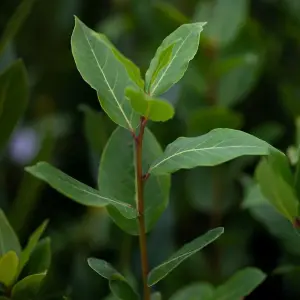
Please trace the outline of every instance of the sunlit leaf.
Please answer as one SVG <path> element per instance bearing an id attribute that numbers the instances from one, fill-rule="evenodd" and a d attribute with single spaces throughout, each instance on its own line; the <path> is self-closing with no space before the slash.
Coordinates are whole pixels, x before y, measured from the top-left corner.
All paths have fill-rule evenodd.
<path id="1" fill-rule="evenodd" d="M 197 137 L 181 137 L 177 139 L 172 143 L 168 145 L 163 155 L 151 164 L 149 171 L 150 173 L 157 174 L 171 173 L 181 169 L 188 169 L 200 166 L 214 166 L 244 155 L 268 155 L 271 146 L 267 143 L 245 132 L 232 129 L 221 129 L 215 129 L 204 135 Z"/>
<path id="2" fill-rule="evenodd" d="M 21 251 L 21 247 L 18 238 L 15 233 L 13 229 L 9 223 L 3 211 L 0 208 L 0 257 L 10 251 L 14 251 L 19 257 L 19 255 Z"/>
<path id="3" fill-rule="evenodd" d="M 45 162 L 40 162 L 34 166 L 26 167 L 26 171 L 30 173 L 34 176 L 46 182 L 52 187 L 67 197 L 83 205 L 90 206 L 99 207 L 103 207 L 109 204 L 115 206 L 121 213 L 124 217 L 128 218 L 132 218 L 136 217 L 136 210 L 131 206 L 123 202 L 108 195 L 94 189 L 80 182 L 64 173 L 58 169 Z"/>
<path id="4" fill-rule="evenodd" d="M 198 49 L 199 44 L 200 34 L 202 31 L 205 23 L 192 23 L 182 25 L 167 37 L 164 40 L 158 49 L 150 64 L 145 76 L 145 90 L 149 95 L 154 96 L 160 95 L 168 90 L 168 89 L 182 78 L 188 66 L 189 61 L 193 59 Z M 169 59 L 169 53 L 172 49 L 171 57 Z"/>
<path id="5" fill-rule="evenodd" d="M 3 255 L 0 259 L 0 283 L 1 283 L 8 287 L 13 283 L 17 276 L 18 266 L 19 260 L 17 255 L 14 251 L 10 251 Z"/>
<path id="6" fill-rule="evenodd" d="M 118 299 L 127 300 L 137 300 L 140 298 L 139 297 L 127 281 L 124 276 L 114 269 L 110 264 L 103 260 L 94 258 L 89 258 L 88 261 L 89 266 L 97 273 L 101 276 L 109 280 L 109 283 L 111 291 Z"/>
<path id="7" fill-rule="evenodd" d="M 136 112 L 150 120 L 155 121 L 166 121 L 170 119 L 174 116 L 174 109 L 172 105 L 166 100 L 157 98 L 153 98 L 147 95 L 143 91 L 139 91 L 131 88 L 126 88 L 126 95 L 129 99 L 131 105 Z"/>
<path id="8" fill-rule="evenodd" d="M 205 247 L 217 239 L 224 232 L 224 228 L 220 227 L 211 230 L 201 236 L 197 238 L 185 245 L 167 260 L 152 270 L 151 271 L 148 276 L 148 286 L 151 286 L 155 284 L 165 277 L 180 264 L 185 260 Z"/>
<path id="9" fill-rule="evenodd" d="M 128 129 L 132 130 L 137 127 L 139 119 L 132 109 L 125 97 L 125 88 L 130 85 L 137 86 L 133 81 L 131 77 L 136 75 L 136 71 L 128 73 L 127 67 L 130 63 L 120 54 L 116 50 L 104 35 L 97 33 L 89 28 L 76 17 L 75 26 L 71 39 L 72 51 L 76 65 L 82 77 L 92 88 L 96 90 L 98 95 L 101 106 L 112 120 L 119 125 Z M 135 75 L 130 76 L 131 73 Z"/>
<path id="10" fill-rule="evenodd" d="M 131 135 L 128 131 L 118 127 L 113 133 L 106 146 L 102 155 L 99 169 L 98 182 L 99 189 L 105 194 L 117 199 L 121 199 L 125 203 L 134 207 L 136 206 L 135 177 L 134 152 L 134 141 Z M 146 232 L 151 229 L 168 204 L 168 197 L 170 185 L 170 175 L 156 176 L 154 175 L 149 177 L 145 184 L 144 197 Z M 143 147 L 143 168 L 145 172 L 153 160 L 163 154 L 162 150 L 153 134 L 146 128 L 144 136 Z M 107 208 L 108 213 L 115 223 L 128 233 L 136 235 L 139 234 L 139 230 L 136 219 L 125 219 L 115 207 L 109 205 Z"/>

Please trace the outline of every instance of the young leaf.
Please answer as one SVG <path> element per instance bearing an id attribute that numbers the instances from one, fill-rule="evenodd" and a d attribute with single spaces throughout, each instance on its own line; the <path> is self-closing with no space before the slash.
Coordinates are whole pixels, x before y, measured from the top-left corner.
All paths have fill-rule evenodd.
<path id="1" fill-rule="evenodd" d="M 7 288 L 8 287 L 13 283 L 17 276 L 18 266 L 19 260 L 17 255 L 14 251 L 10 251 L 3 255 L 0 259 L 0 283 L 4 284 Z"/>
<path id="2" fill-rule="evenodd" d="M 246 20 L 248 11 L 248 0 L 240 0 L 237 2 L 234 0 L 215 0 L 213 1 L 201 1 L 196 9 L 194 20 L 199 21 L 204 20 L 208 22 L 207 28 L 205 30 L 205 37 L 209 39 L 213 43 L 215 43 L 223 47 L 229 44 L 237 35 L 243 24 Z"/>
<path id="3" fill-rule="evenodd" d="M 217 288 L 214 293 L 213 297 L 210 298 L 210 300 L 227 300 L 240 299 L 243 297 L 247 296 L 265 280 L 266 276 L 263 272 L 255 268 L 249 267 L 239 271 L 235 274 L 225 283 Z"/>
<path id="4" fill-rule="evenodd" d="M 24 278 L 15 284 L 13 288 L 11 293 L 12 297 L 12 300 L 30 300 L 34 299 L 37 294 L 38 294 L 42 281 L 45 277 L 47 273 L 40 273 L 42 274 L 38 274 L 30 275 Z"/>
<path id="5" fill-rule="evenodd" d="M 127 281 L 124 276 L 114 269 L 110 264 L 103 260 L 94 258 L 89 258 L 88 261 L 88 265 L 97 273 L 101 276 L 109 280 L 109 283 L 111 291 L 118 299 L 127 300 L 138 300 L 139 298 L 135 291 L 133 289 Z"/>
<path id="6" fill-rule="evenodd" d="M 207 283 L 195 283 L 181 289 L 174 294 L 170 299 L 171 300 L 197 300 L 199 299 L 204 300 L 208 300 L 212 299 L 213 291 L 214 293 L 214 288 L 211 284 Z"/>
<path id="7" fill-rule="evenodd" d="M 103 193 L 117 199 L 122 199 L 125 203 L 134 207 L 136 206 L 135 177 L 134 152 L 134 141 L 130 133 L 126 130 L 119 127 L 112 134 L 103 152 L 99 168 L 98 181 L 98 187 Z M 144 197 L 146 232 L 151 229 L 166 207 L 168 203 L 168 198 L 170 186 L 170 174 L 160 176 L 150 176 L 145 184 L 144 193 Z M 162 154 L 162 150 L 154 135 L 146 128 L 144 136 L 143 147 L 143 169 L 146 171 L 151 162 Z M 125 219 L 115 207 L 110 205 L 106 207 L 110 216 L 117 225 L 125 231 L 136 236 L 140 233 L 136 219 Z"/>
<path id="8" fill-rule="evenodd" d="M 19 255 L 21 251 L 21 247 L 18 238 L 15 233 L 13 229 L 9 223 L 3 211 L 0 208 L 0 257 L 10 251 L 14 251 L 19 257 Z"/>
<path id="9" fill-rule="evenodd" d="M 165 92 L 182 78 L 188 66 L 189 61 L 193 59 L 198 49 L 200 37 L 200 33 L 202 32 L 205 23 L 193 23 L 182 25 L 167 37 L 164 40 L 158 49 L 150 64 L 145 76 L 145 91 L 151 96 L 155 96 L 160 95 Z"/>
<path id="10" fill-rule="evenodd" d="M 215 166 L 241 156 L 248 155 L 268 155 L 271 147 L 269 144 L 245 132 L 232 129 L 228 129 L 218 128 L 220 129 L 215 129 L 204 135 L 197 137 L 190 138 L 186 137 L 180 137 L 170 144 L 167 147 L 163 155 L 151 164 L 149 172 L 153 174 L 158 174 L 171 173 L 181 169 L 188 169 L 200 166 Z"/>
<path id="11" fill-rule="evenodd" d="M 21 27 L 23 22 L 25 21 L 31 10 L 32 6 L 35 1 L 36 0 L 23 0 L 19 5 L 12 16 L 8 22 L 0 40 L 0 55 L 1 55 L 7 45 L 14 37 L 18 31 Z"/>
<path id="12" fill-rule="evenodd" d="M 116 123 L 121 126 L 131 130 L 137 127 L 139 120 L 138 116 L 132 109 L 125 97 L 125 88 L 130 85 L 137 86 L 133 81 L 127 70 L 128 64 L 128 60 L 126 66 L 123 64 L 125 59 L 120 53 L 116 55 L 117 51 L 107 39 L 104 35 L 98 34 L 89 28 L 77 18 L 75 20 L 75 27 L 72 35 L 71 42 L 73 56 L 77 67 L 82 77 L 92 88 L 96 90 L 102 107 L 111 119 Z"/>
<path id="13" fill-rule="evenodd" d="M 134 89 L 129 86 L 126 90 L 126 95 L 129 99 L 131 105 L 136 112 L 150 120 L 155 121 L 166 121 L 170 119 L 174 116 L 174 109 L 172 105 L 166 100 L 157 98 L 153 98 L 145 94 L 143 91 Z"/>
<path id="14" fill-rule="evenodd" d="M 256 170 L 256 178 L 258 182 L 262 193 L 270 202 L 277 210 L 280 213 L 284 216 L 290 221 L 293 222 L 295 217 L 298 215 L 298 201 L 294 191 L 292 187 L 285 181 L 280 173 L 275 171 L 271 164 L 264 158 L 259 164 Z"/>
<path id="15" fill-rule="evenodd" d="M 25 170 L 30 173 L 34 176 L 46 182 L 52 187 L 67 197 L 83 205 L 90 206 L 99 207 L 103 207 L 110 204 L 116 207 L 125 218 L 135 218 L 137 214 L 135 209 L 131 206 L 121 201 L 107 195 L 100 191 L 98 191 L 82 183 L 67 175 L 61 171 L 56 168 L 45 162 L 40 162 L 34 166 L 26 167 Z"/>
<path id="16" fill-rule="evenodd" d="M 25 248 L 21 253 L 20 257 L 20 261 L 18 270 L 18 274 L 20 274 L 24 267 L 27 263 L 39 240 L 48 224 L 48 220 L 46 220 L 36 229 L 30 237 L 28 242 Z"/>
<path id="17" fill-rule="evenodd" d="M 214 241 L 224 232 L 224 228 L 220 227 L 209 231 L 203 235 L 197 238 L 185 245 L 178 251 L 173 255 L 166 261 L 160 265 L 156 267 L 149 273 L 148 278 L 148 286 L 151 286 L 155 284 L 165 277 L 174 269 L 185 260 L 194 254 L 202 249 L 206 246 Z"/>
<path id="18" fill-rule="evenodd" d="M 17 60 L 7 69 L 0 75 L 0 126 L 1 130 L 0 137 L 0 148 L 4 147 L 17 123 L 24 113 L 27 106 L 29 93 L 28 86 L 26 68 L 21 60 Z"/>

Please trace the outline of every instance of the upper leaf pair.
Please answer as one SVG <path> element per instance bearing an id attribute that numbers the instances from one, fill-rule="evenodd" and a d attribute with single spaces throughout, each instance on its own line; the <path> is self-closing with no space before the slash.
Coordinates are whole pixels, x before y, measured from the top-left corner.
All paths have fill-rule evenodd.
<path id="1" fill-rule="evenodd" d="M 99 34 L 90 29 L 76 17 L 75 26 L 71 41 L 73 55 L 78 69 L 84 79 L 90 86 L 96 90 L 102 107 L 107 114 L 115 123 L 132 131 L 138 126 L 138 114 L 142 115 L 154 121 L 165 121 L 173 117 L 174 110 L 169 102 L 158 99 L 152 98 L 165 92 L 183 76 L 188 66 L 189 61 L 194 57 L 198 49 L 200 34 L 203 29 L 204 23 L 185 24 L 179 28 L 165 39 L 157 51 L 146 74 L 145 81 L 145 92 L 144 89 L 144 83 L 140 76 L 140 72 L 137 66 L 121 54 L 109 41 L 103 34 Z M 127 87 L 132 88 L 126 91 Z M 126 99 L 129 98 L 130 102 Z"/>

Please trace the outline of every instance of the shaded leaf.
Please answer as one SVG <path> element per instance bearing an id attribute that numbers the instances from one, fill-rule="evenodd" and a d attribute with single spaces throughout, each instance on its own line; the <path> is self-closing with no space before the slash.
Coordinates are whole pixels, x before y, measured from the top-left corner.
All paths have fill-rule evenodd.
<path id="1" fill-rule="evenodd" d="M 162 300 L 162 297 L 160 292 L 153 292 L 155 293 L 151 294 L 151 296 L 150 300 Z"/>
<path id="2" fill-rule="evenodd" d="M 212 296 L 214 291 L 214 287 L 211 284 L 207 283 L 195 283 L 181 289 L 174 294 L 170 299 L 171 300 L 197 300 L 201 299 L 202 300 L 206 300 L 211 299 Z"/>
<path id="3" fill-rule="evenodd" d="M 263 272 L 256 268 L 249 267 L 235 273 L 228 281 L 221 285 L 222 286 L 217 287 L 211 300 L 225 300 L 240 299 L 243 297 L 247 296 L 265 280 L 266 276 Z"/>
<path id="4" fill-rule="evenodd" d="M 13 283 L 17 276 L 18 267 L 19 261 L 17 254 L 13 251 L 9 251 L 0 258 L 0 283 L 1 283 L 8 287 Z"/>
<path id="5" fill-rule="evenodd" d="M 211 230 L 201 236 L 197 238 L 185 245 L 167 260 L 163 263 L 152 270 L 151 271 L 148 276 L 148 286 L 151 286 L 155 284 L 165 277 L 174 269 L 185 260 L 202 249 L 206 246 L 211 243 L 219 237 L 224 232 L 224 228 L 220 227 Z"/>
<path id="6" fill-rule="evenodd" d="M 38 274 L 30 275 L 24 278 L 15 284 L 12 290 L 11 294 L 12 296 L 12 300 L 31 300 L 38 294 L 42 281 L 45 278 L 46 274 L 44 273 L 40 273 L 42 274 Z"/>
<path id="7" fill-rule="evenodd" d="M 1 55 L 7 45 L 14 37 L 17 33 L 28 16 L 31 10 L 32 6 L 35 1 L 36 0 L 23 0 L 19 5 L 12 16 L 8 22 L 0 40 L 0 55 Z"/>
<path id="8" fill-rule="evenodd" d="M 200 33 L 202 32 L 205 23 L 192 23 L 182 25 L 167 37 L 164 40 L 157 50 L 155 55 L 150 64 L 145 76 L 145 91 L 152 96 L 157 96 L 167 91 L 168 89 L 182 78 L 188 66 L 189 61 L 193 59 L 198 49 L 200 37 Z M 172 52 L 170 60 L 169 58 L 169 53 L 172 47 Z"/>
<path id="9" fill-rule="evenodd" d="M 139 120 L 138 116 L 134 113 L 130 105 L 125 98 L 125 88 L 130 85 L 136 86 L 123 63 L 120 59 L 122 54 L 116 54 L 116 50 L 104 35 L 98 34 L 89 28 L 77 18 L 75 20 L 75 27 L 72 35 L 71 42 L 73 56 L 77 67 L 82 77 L 92 88 L 96 90 L 102 107 L 111 119 L 116 123 L 121 126 L 131 130 L 137 127 Z"/>
<path id="10" fill-rule="evenodd" d="M 89 258 L 88 261 L 89 266 L 97 273 L 101 276 L 109 280 L 109 283 L 111 291 L 117 298 L 124 300 L 130 300 L 139 299 L 138 295 L 136 293 L 127 281 L 124 276 L 114 269 L 110 264 L 103 260 L 94 258 Z"/>
<path id="11" fill-rule="evenodd" d="M 20 274 L 24 267 L 27 263 L 28 262 L 31 255 L 37 245 L 38 242 L 46 228 L 48 224 L 48 220 L 46 220 L 32 233 L 26 246 L 22 251 L 20 257 L 20 261 L 18 270 L 18 274 Z"/>
<path id="12" fill-rule="evenodd" d="M 166 121 L 170 119 L 174 116 L 174 109 L 172 105 L 166 100 L 157 98 L 153 98 L 147 95 L 143 91 L 139 91 L 129 87 L 126 90 L 126 95 L 129 99 L 130 103 L 134 110 L 141 115 L 153 121 Z"/>
<path id="13" fill-rule="evenodd" d="M 19 257 L 19 255 L 21 251 L 21 247 L 18 238 L 15 233 L 13 229 L 9 223 L 3 211 L 0 208 L 0 257 L 10 251 L 14 251 Z"/>
<path id="14" fill-rule="evenodd" d="M 134 218 L 136 215 L 136 210 L 129 205 L 121 201 L 109 196 L 86 185 L 67 175 L 58 169 L 45 162 L 40 162 L 34 166 L 26 167 L 25 170 L 38 178 L 48 183 L 52 187 L 67 197 L 83 205 L 99 207 L 103 207 L 109 204 L 113 205 L 121 212 L 124 217 L 129 218 Z"/>
<path id="15" fill-rule="evenodd" d="M 151 164 L 149 171 L 150 173 L 157 174 L 171 173 L 181 169 L 188 169 L 200 166 L 214 166 L 244 155 L 268 155 L 271 147 L 269 144 L 245 132 L 232 129 L 215 129 L 204 135 L 197 137 L 190 138 L 188 137 L 180 137 L 170 144 L 167 147 L 163 155 Z"/>
<path id="16" fill-rule="evenodd" d="M 24 65 L 21 60 L 17 60 L 7 69 L 0 75 L 0 126 L 1 130 L 0 137 L 0 148 L 4 147 L 16 125 L 24 113 L 27 106 L 29 94 L 27 76 L 26 70 Z"/>
<path id="17" fill-rule="evenodd" d="M 134 141 L 131 135 L 128 131 L 118 127 L 111 136 L 103 152 L 99 168 L 98 181 L 98 188 L 105 194 L 107 194 L 116 199 L 120 199 L 135 208 L 136 204 L 135 174 L 134 155 Z M 145 219 L 146 231 L 150 230 L 165 209 L 168 203 L 168 198 L 170 186 L 170 175 L 154 176 L 149 177 L 145 185 L 144 192 Z M 162 154 L 162 150 L 153 134 L 146 127 L 145 131 L 143 145 L 143 169 L 146 171 L 151 162 Z M 131 234 L 138 235 L 139 231 L 137 219 L 125 219 L 115 207 L 110 205 L 106 207 L 110 216 L 117 225 L 125 231 Z"/>

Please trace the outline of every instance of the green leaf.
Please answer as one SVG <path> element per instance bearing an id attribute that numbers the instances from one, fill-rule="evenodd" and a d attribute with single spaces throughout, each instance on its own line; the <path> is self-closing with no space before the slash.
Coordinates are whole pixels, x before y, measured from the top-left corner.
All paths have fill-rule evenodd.
<path id="1" fill-rule="evenodd" d="M 109 283 L 111 291 L 118 299 L 127 300 L 137 300 L 140 298 L 139 297 L 127 281 L 124 276 L 114 269 L 110 264 L 103 260 L 94 258 L 89 258 L 88 261 L 89 266 L 97 273 L 101 276 L 109 280 Z"/>
<path id="2" fill-rule="evenodd" d="M 0 208 L 0 257 L 10 251 L 14 251 L 19 257 L 19 255 L 21 251 L 21 247 L 18 238 L 15 233 L 13 229 L 9 223 L 3 211 Z"/>
<path id="3" fill-rule="evenodd" d="M 209 231 L 203 235 L 195 239 L 189 243 L 185 245 L 173 255 L 166 261 L 152 270 L 151 271 L 148 276 L 148 286 L 151 286 L 155 284 L 165 277 L 174 269 L 185 260 L 202 249 L 206 246 L 214 241 L 224 232 L 224 228 L 219 227 Z"/>
<path id="4" fill-rule="evenodd" d="M 237 272 L 226 282 L 215 290 L 213 297 L 210 298 L 210 300 L 231 300 L 235 299 L 237 300 L 243 297 L 247 296 L 265 280 L 266 276 L 263 272 L 255 268 L 249 267 Z"/>
<path id="5" fill-rule="evenodd" d="M 13 283 L 17 276 L 18 267 L 19 261 L 17 254 L 13 251 L 9 251 L 0 258 L 0 283 L 4 284 L 7 288 L 8 287 Z"/>
<path id="6" fill-rule="evenodd" d="M 153 292 L 155 293 L 151 294 L 150 300 L 162 300 L 162 297 L 160 292 Z"/>
<path id="7" fill-rule="evenodd" d="M 31 255 L 37 245 L 37 244 L 46 228 L 48 224 L 48 220 L 46 220 L 34 231 L 30 237 L 28 242 L 26 246 L 21 253 L 20 257 L 20 261 L 19 265 L 18 274 L 20 274 L 24 267 L 27 263 L 28 262 Z"/>
<path id="8" fill-rule="evenodd" d="M 1 130 L 0 137 L 0 148 L 4 147 L 17 123 L 24 113 L 27 106 L 29 95 L 27 76 L 26 70 L 24 65 L 21 60 L 17 60 L 7 69 L 0 75 L 0 126 Z"/>
<path id="9" fill-rule="evenodd" d="M 155 55 L 150 64 L 145 76 L 145 91 L 151 96 L 156 96 L 165 92 L 182 78 L 188 66 L 189 61 L 193 59 L 198 49 L 200 37 L 200 33 L 202 32 L 205 23 L 193 23 L 182 25 L 167 37 L 164 40 L 157 50 Z M 169 57 L 171 49 L 172 51 L 171 57 Z"/>
<path id="10" fill-rule="evenodd" d="M 34 249 L 27 264 L 26 270 L 28 270 L 27 273 L 30 274 L 42 273 L 48 270 L 50 266 L 51 260 L 51 241 L 49 237 L 40 240 Z"/>
<path id="11" fill-rule="evenodd" d="M 172 105 L 166 100 L 157 98 L 153 98 L 147 95 L 143 91 L 139 91 L 130 87 L 126 89 L 126 95 L 129 99 L 131 105 L 135 111 L 150 120 L 155 121 L 166 121 L 174 117 L 174 109 Z"/>
<path id="12" fill-rule="evenodd" d="M 90 206 L 99 207 L 103 207 L 110 204 L 116 207 L 121 213 L 124 217 L 129 218 L 135 218 L 137 214 L 135 209 L 131 206 L 104 193 L 96 190 L 80 182 L 64 173 L 58 169 L 45 162 L 40 162 L 34 166 L 26 167 L 25 170 L 30 173 L 34 176 L 48 183 L 52 187 L 67 197 L 83 205 Z"/>
<path id="13" fill-rule="evenodd" d="M 213 129 L 218 128 L 227 128 L 238 129 L 242 126 L 243 122 L 243 115 L 233 111 L 227 108 L 215 106 L 213 107 L 204 107 L 200 109 L 195 111 L 190 115 L 188 121 L 187 119 L 188 125 L 188 130 L 191 135 L 204 134 Z"/>
<path id="14" fill-rule="evenodd" d="M 181 289 L 174 294 L 170 299 L 171 300 L 199 300 L 199 299 L 203 300 L 207 300 L 211 299 L 212 296 L 214 291 L 214 287 L 211 284 L 207 283 L 195 283 Z"/>
<path id="15" fill-rule="evenodd" d="M 280 173 L 275 170 L 272 166 L 270 162 L 265 159 L 263 159 L 256 168 L 256 172 L 255 176 L 259 184 L 262 193 L 270 202 L 277 210 L 280 213 L 284 216 L 290 221 L 293 222 L 295 217 L 298 215 L 298 202 L 296 197 L 295 192 L 291 186 L 286 182 Z"/>
<path id="16" fill-rule="evenodd" d="M 132 109 L 129 103 L 125 98 L 125 88 L 130 85 L 137 86 L 137 84 L 133 82 L 132 77 L 136 72 L 128 72 L 129 63 L 126 59 L 126 65 L 124 65 L 125 58 L 120 54 L 116 50 L 104 35 L 99 34 L 90 29 L 76 17 L 75 22 L 75 27 L 72 35 L 71 42 L 73 56 L 77 67 L 82 77 L 92 88 L 96 90 L 102 107 L 112 120 L 119 125 L 128 129 L 133 130 L 138 126 L 139 119 Z"/>
<path id="17" fill-rule="evenodd" d="M 19 5 L 12 16 L 8 22 L 0 40 L 0 55 L 1 55 L 8 43 L 12 40 L 19 30 L 29 14 L 31 10 L 32 6 L 35 1 L 36 0 L 23 0 Z"/>
<path id="18" fill-rule="evenodd" d="M 13 288 L 11 293 L 12 297 L 12 300 L 31 300 L 38 294 L 42 281 L 45 277 L 46 276 L 45 272 L 40 274 L 29 275 L 15 284 Z"/>
<path id="19" fill-rule="evenodd" d="M 201 1 L 197 7 L 195 12 L 194 21 L 204 21 L 208 22 L 207 26 L 204 33 L 205 38 L 209 40 L 212 44 L 216 44 L 216 46 L 223 47 L 229 44 L 236 37 L 240 30 L 242 26 L 246 21 L 248 10 L 249 5 L 248 0 L 240 0 L 237 2 L 234 0 L 215 0 L 211 1 Z"/>
<path id="20" fill-rule="evenodd" d="M 122 199 L 123 203 L 136 207 L 135 171 L 134 158 L 134 141 L 130 133 L 126 130 L 118 127 L 111 136 L 104 150 L 102 155 L 99 169 L 98 182 L 99 189 L 105 194 L 117 199 Z M 149 177 L 145 185 L 144 191 L 145 221 L 147 233 L 151 229 L 167 206 L 168 202 L 170 185 L 170 175 L 154 176 Z M 162 150 L 154 135 L 146 128 L 144 133 L 143 150 L 143 169 L 146 171 L 151 162 L 162 154 Z M 106 207 L 110 216 L 117 225 L 125 231 L 134 235 L 138 235 L 139 231 L 137 219 L 133 219 L 129 220 L 125 218 L 120 213 L 115 207 L 110 205 Z"/>
<path id="21" fill-rule="evenodd" d="M 232 129 L 228 129 L 218 128 L 220 129 L 215 129 L 204 135 L 197 137 L 190 138 L 186 137 L 180 137 L 170 144 L 167 147 L 163 155 L 151 164 L 149 172 L 153 174 L 158 174 L 171 173 L 181 169 L 188 169 L 200 166 L 215 166 L 241 156 L 248 155 L 268 155 L 271 147 L 269 144 L 245 132 Z"/>

